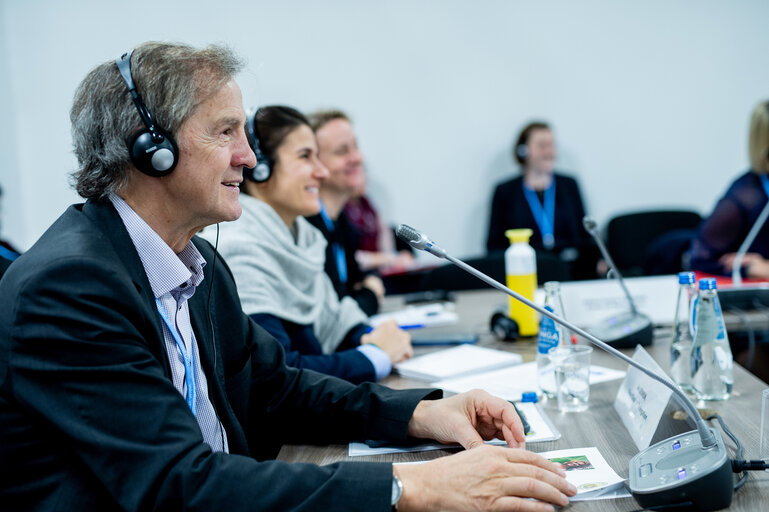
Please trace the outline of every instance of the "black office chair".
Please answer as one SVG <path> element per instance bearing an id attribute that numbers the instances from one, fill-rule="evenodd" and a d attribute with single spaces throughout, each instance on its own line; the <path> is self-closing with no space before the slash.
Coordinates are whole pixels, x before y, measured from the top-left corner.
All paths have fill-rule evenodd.
<path id="1" fill-rule="evenodd" d="M 655 241 L 667 233 L 674 231 L 685 233 L 681 236 L 690 240 L 702 219 L 699 213 L 686 210 L 653 210 L 620 215 L 613 218 L 609 221 L 607 228 L 607 248 L 619 270 L 626 276 L 637 276 L 645 274 L 644 266 L 649 249 Z M 686 241 L 673 237 L 670 242 L 672 250 L 679 251 L 673 260 L 688 246 Z M 676 265 L 667 265 L 666 270 Z M 647 261 L 647 267 L 651 265 Z"/>

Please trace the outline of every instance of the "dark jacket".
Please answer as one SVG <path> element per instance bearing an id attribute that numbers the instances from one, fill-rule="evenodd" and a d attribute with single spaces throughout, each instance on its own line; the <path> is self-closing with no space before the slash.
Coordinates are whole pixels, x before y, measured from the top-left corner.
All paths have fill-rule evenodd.
<path id="1" fill-rule="evenodd" d="M 346 296 L 350 296 L 355 299 L 362 311 L 369 315 L 377 313 L 379 306 L 378 299 L 375 293 L 367 288 L 355 288 L 369 273 L 363 272 L 355 258 L 355 252 L 358 245 L 357 234 L 354 228 L 349 222 L 343 210 L 335 222 L 333 232 L 329 230 L 320 214 L 308 217 L 308 221 L 322 232 L 327 241 L 325 269 L 333 284 L 340 299 Z M 347 282 L 341 281 L 333 246 L 336 242 L 344 249 L 347 272 Z"/>
<path id="2" fill-rule="evenodd" d="M 313 330 L 313 326 L 297 324 L 267 313 L 251 314 L 251 319 L 273 336 L 284 348 L 287 365 L 302 369 L 309 369 L 357 383 L 376 380 L 376 375 L 373 363 L 360 351 L 355 349 L 360 343 L 361 336 L 367 332 L 368 326 L 360 324 L 352 328 L 334 353 L 324 354 L 320 343 Z"/>
<path id="3" fill-rule="evenodd" d="M 159 510 L 389 510 L 392 472 L 389 463 L 342 463 L 322 467 L 271 461 L 283 443 L 326 443 L 367 438 L 404 440 L 414 406 L 431 392 L 423 390 L 399 392 L 370 383 L 358 386 L 310 371 L 285 367 L 281 345 L 242 313 L 234 282 L 225 261 L 212 262 L 214 251 L 206 241 L 192 239 L 207 261 L 205 278 L 188 304 L 211 399 L 227 433 L 231 455 L 211 452 L 181 394 L 173 387 L 161 326 L 150 286 L 136 250 L 110 201 L 91 201 L 69 208 L 27 253 L 14 263 L 0 282 L 0 502 L 4 510 L 60 510 L 64 511 Z"/>

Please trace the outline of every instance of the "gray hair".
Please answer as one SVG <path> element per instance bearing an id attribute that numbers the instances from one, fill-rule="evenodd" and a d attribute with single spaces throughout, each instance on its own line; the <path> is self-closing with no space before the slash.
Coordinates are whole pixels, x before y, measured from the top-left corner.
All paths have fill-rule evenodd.
<path id="1" fill-rule="evenodd" d="M 85 198 L 99 198 L 118 191 L 127 183 L 131 164 L 127 143 L 136 132 L 143 128 L 142 121 L 113 59 L 96 67 L 85 77 L 76 90 L 70 115 L 73 146 L 80 168 L 70 175 L 79 195 Z M 225 46 L 213 45 L 200 49 L 177 43 L 146 42 L 137 47 L 131 56 L 131 73 L 137 89 L 158 127 L 175 137 L 183 123 L 190 118 L 201 103 L 213 95 L 242 69 L 243 61 Z"/>

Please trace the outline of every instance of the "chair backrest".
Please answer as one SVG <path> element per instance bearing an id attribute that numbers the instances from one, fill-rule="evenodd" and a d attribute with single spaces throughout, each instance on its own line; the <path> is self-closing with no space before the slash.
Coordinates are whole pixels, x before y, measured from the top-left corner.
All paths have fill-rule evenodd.
<path id="1" fill-rule="evenodd" d="M 692 230 L 698 227 L 702 219 L 699 213 L 687 210 L 651 210 L 620 215 L 613 218 L 609 221 L 607 228 L 607 248 L 615 263 L 621 272 L 626 275 L 644 275 L 644 263 L 649 246 L 662 235 L 668 232 L 676 230 Z"/>
<path id="2" fill-rule="evenodd" d="M 422 290 L 442 290 L 455 291 L 490 288 L 488 284 L 451 263 L 430 270 L 424 275 L 420 288 Z M 547 281 L 568 281 L 570 277 L 568 264 L 561 261 L 554 255 L 537 253 L 536 261 L 538 284 L 540 285 Z M 504 251 L 496 251 L 482 257 L 464 259 L 466 263 L 479 271 L 504 284 L 506 280 L 505 272 Z"/>

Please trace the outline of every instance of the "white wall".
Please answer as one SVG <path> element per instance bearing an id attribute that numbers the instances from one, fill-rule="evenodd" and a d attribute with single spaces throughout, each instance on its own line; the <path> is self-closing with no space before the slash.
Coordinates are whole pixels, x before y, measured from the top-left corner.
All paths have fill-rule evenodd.
<path id="1" fill-rule="evenodd" d="M 493 183 L 516 173 L 509 154 L 512 139 L 527 120 L 543 117 L 554 125 L 560 153 L 558 167 L 579 177 L 589 212 L 602 222 L 619 212 L 650 207 L 685 206 L 707 214 L 732 178 L 747 169 L 747 132 L 750 110 L 769 95 L 769 29 L 769 1 L 676 1 L 619 2 L 608 0 L 531 2 L 499 0 L 393 1 L 329 0 L 324 2 L 235 0 L 227 2 L 188 0 L 179 2 L 79 0 L 0 0 L 0 181 L 5 189 L 3 235 L 27 249 L 68 204 L 77 200 L 66 175 L 77 165 L 71 151 L 68 114 L 74 89 L 89 69 L 147 39 L 183 41 L 198 45 L 224 41 L 250 62 L 247 70 L 239 79 L 247 106 L 280 103 L 306 110 L 337 106 L 352 114 L 371 174 L 374 198 L 393 221 L 412 223 L 459 256 L 483 252 Z"/>

